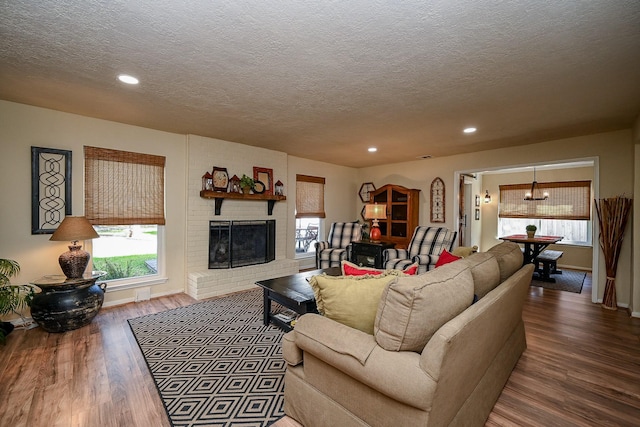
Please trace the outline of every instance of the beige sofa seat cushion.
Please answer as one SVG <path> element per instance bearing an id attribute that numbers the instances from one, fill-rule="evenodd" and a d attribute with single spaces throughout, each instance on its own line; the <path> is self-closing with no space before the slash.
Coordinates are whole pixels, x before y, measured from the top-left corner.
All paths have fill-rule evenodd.
<path id="1" fill-rule="evenodd" d="M 500 269 L 496 257 L 491 253 L 486 252 L 484 253 L 475 253 L 464 260 L 470 267 L 474 283 L 474 292 L 478 298 L 482 298 L 489 292 L 495 288 L 500 282 Z"/>
<path id="2" fill-rule="evenodd" d="M 472 274 L 467 262 L 457 261 L 416 276 L 399 277 L 385 289 L 382 295 L 375 319 L 374 334 L 377 344 L 388 351 L 411 351 L 420 352 L 432 336 L 440 327 L 470 306 L 473 300 L 474 286 Z"/>
<path id="3" fill-rule="evenodd" d="M 373 328 L 379 302 L 384 288 L 395 279 L 395 275 L 386 273 L 376 276 L 329 276 L 325 274 L 313 276 L 309 281 L 314 293 L 318 310 L 323 315 L 338 322 L 373 335 Z"/>
<path id="4" fill-rule="evenodd" d="M 487 252 L 496 256 L 500 270 L 500 282 L 504 281 L 522 267 L 524 258 L 519 245 L 513 242 L 503 242 L 489 249 Z"/>

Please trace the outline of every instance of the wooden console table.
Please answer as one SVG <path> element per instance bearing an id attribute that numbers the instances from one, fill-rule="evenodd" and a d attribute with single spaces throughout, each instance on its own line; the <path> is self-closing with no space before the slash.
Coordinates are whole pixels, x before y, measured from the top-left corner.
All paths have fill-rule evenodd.
<path id="1" fill-rule="evenodd" d="M 206 190 L 200 190 L 200 197 L 208 199 L 214 199 L 215 205 L 215 215 L 220 215 L 222 203 L 224 199 L 249 200 L 260 200 L 267 201 L 268 205 L 268 215 L 272 215 L 273 208 L 276 202 L 279 201 L 286 200 L 286 196 L 276 195 L 253 194 L 231 193 L 221 192 Z"/>

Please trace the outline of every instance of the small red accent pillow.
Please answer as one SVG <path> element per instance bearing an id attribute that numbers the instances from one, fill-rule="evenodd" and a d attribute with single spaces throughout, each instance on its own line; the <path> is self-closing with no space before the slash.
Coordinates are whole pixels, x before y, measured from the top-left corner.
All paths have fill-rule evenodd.
<path id="1" fill-rule="evenodd" d="M 461 257 L 456 256 L 449 253 L 445 248 L 442 253 L 441 253 L 437 262 L 436 263 L 435 268 L 439 268 L 438 267 L 455 261 L 461 259 Z"/>
<path id="2" fill-rule="evenodd" d="M 343 260 L 341 263 L 342 271 L 342 275 L 347 276 L 375 275 L 379 275 L 383 273 L 388 270 L 371 268 L 369 267 L 362 267 L 348 261 Z M 401 272 L 407 275 L 416 275 L 418 268 L 418 264 L 414 263 Z"/>

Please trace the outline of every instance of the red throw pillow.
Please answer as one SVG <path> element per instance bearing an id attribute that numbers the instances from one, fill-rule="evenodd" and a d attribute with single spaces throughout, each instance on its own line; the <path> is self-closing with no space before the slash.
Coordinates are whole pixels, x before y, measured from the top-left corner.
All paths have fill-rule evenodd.
<path id="1" fill-rule="evenodd" d="M 419 267 L 417 263 L 414 263 L 403 270 L 403 273 L 407 275 L 416 275 Z"/>
<path id="2" fill-rule="evenodd" d="M 348 261 L 344 260 L 341 263 L 342 271 L 342 275 L 347 276 L 375 275 L 379 275 L 385 272 L 387 270 L 378 269 L 367 267 L 362 267 Z M 418 264 L 414 263 L 409 266 L 404 270 L 401 271 L 406 275 L 413 275 L 417 274 Z"/>
<path id="3" fill-rule="evenodd" d="M 461 257 L 456 256 L 450 253 L 445 249 L 444 249 L 442 253 L 441 253 L 437 262 L 436 263 L 435 268 L 439 268 L 438 267 L 455 261 L 460 259 Z"/>
<path id="4" fill-rule="evenodd" d="M 373 275 L 379 275 L 385 271 L 373 268 L 365 267 L 361 267 L 355 264 L 351 263 L 347 261 L 342 261 L 342 274 L 346 276 L 350 276 Z"/>

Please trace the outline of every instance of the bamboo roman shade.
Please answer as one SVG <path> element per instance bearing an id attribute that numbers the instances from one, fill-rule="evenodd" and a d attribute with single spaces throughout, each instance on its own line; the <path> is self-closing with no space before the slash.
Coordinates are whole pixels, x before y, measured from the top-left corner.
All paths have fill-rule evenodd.
<path id="1" fill-rule="evenodd" d="M 150 224 L 165 225 L 164 206 L 164 175 L 165 157 L 124 151 L 85 146 L 84 150 L 85 162 L 85 216 L 93 225 L 119 225 Z"/>
<path id="2" fill-rule="evenodd" d="M 591 181 L 569 181 L 565 182 L 555 182 L 537 183 L 542 192 L 548 192 L 549 196 L 547 200 L 529 201 L 524 200 L 525 193 L 531 190 L 531 183 L 522 184 L 504 185 L 499 185 L 500 196 L 499 217 L 504 218 L 556 219 L 571 220 L 590 220 L 591 195 Z"/>
<path id="3" fill-rule="evenodd" d="M 298 174 L 296 177 L 296 218 L 310 217 L 319 218 L 325 218 L 324 203 L 324 192 L 325 178 Z"/>

